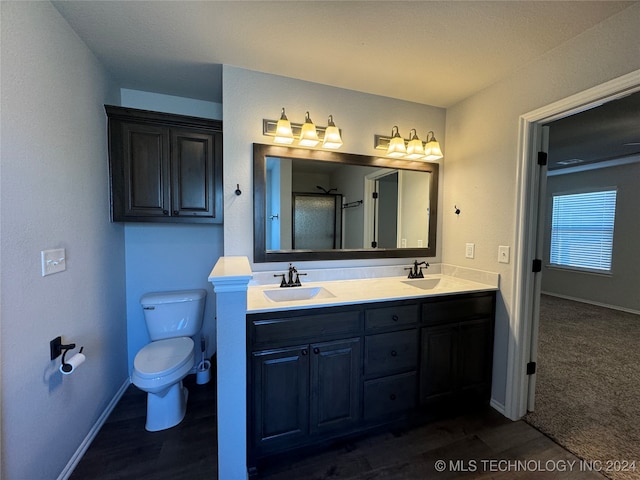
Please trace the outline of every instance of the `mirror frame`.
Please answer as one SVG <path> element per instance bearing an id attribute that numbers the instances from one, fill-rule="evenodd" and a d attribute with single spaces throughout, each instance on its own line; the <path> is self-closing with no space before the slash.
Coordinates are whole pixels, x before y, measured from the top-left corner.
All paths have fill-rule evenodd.
<path id="1" fill-rule="evenodd" d="M 254 211 L 254 263 L 298 261 L 364 259 L 423 257 L 432 257 L 436 255 L 438 181 L 439 164 L 431 162 L 405 160 L 329 151 L 253 143 Z M 431 173 L 430 178 L 430 203 L 431 213 L 429 221 L 429 248 L 391 248 L 323 250 L 288 250 L 266 251 L 266 161 L 267 157 L 316 160 L 329 162 L 427 172 Z"/>

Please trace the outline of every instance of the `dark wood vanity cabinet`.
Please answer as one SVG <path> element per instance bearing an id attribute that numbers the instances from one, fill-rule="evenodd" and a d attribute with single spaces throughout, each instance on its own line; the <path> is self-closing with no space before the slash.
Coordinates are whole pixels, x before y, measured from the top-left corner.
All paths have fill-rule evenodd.
<path id="1" fill-rule="evenodd" d="M 361 312 L 339 308 L 328 318 L 317 310 L 306 312 L 279 312 L 275 314 L 258 314 L 250 316 L 249 327 L 250 352 L 248 393 L 249 413 L 249 441 L 255 455 L 284 450 L 354 428 L 361 421 Z"/>
<path id="2" fill-rule="evenodd" d="M 144 221 L 186 223 L 222 223 L 222 125 L 220 121 L 111 106 L 105 106 L 109 122 L 109 155 L 111 198 L 111 215 L 113 221 Z"/>
<path id="3" fill-rule="evenodd" d="M 437 299 L 422 305 L 421 353 L 420 404 L 427 407 L 437 407 L 458 408 L 467 404 L 485 403 L 490 397 L 493 351 L 495 295 L 479 294 L 471 294 L 459 299 Z"/>
<path id="4" fill-rule="evenodd" d="M 248 463 L 251 473 L 255 475 L 255 467 L 271 455 L 316 445 L 394 423 L 410 424 L 435 418 L 449 409 L 488 402 L 491 384 L 495 292 L 478 293 L 335 307 L 251 314 L 247 315 L 248 374 L 247 378 L 248 428 Z"/>

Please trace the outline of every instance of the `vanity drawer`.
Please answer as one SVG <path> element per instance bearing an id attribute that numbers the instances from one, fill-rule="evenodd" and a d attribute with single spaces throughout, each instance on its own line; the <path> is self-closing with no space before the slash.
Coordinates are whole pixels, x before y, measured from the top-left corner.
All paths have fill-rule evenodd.
<path id="1" fill-rule="evenodd" d="M 365 338 L 365 349 L 364 370 L 365 376 L 370 377 L 382 376 L 415 369 L 417 364 L 417 355 L 418 337 L 416 329 L 374 335 L 370 335 Z"/>
<path id="2" fill-rule="evenodd" d="M 399 305 L 365 310 L 365 327 L 367 331 L 397 326 L 403 326 L 417 323 L 418 319 L 418 304 L 412 305 Z"/>
<path id="3" fill-rule="evenodd" d="M 415 371 L 406 373 L 369 381 L 365 382 L 364 391 L 364 414 L 365 420 L 371 420 L 379 417 L 383 417 L 411 409 L 415 407 L 416 403 L 416 389 L 417 381 Z"/>
<path id="4" fill-rule="evenodd" d="M 433 324 L 453 322 L 484 316 L 492 316 L 494 307 L 494 293 L 453 298 L 446 300 L 438 300 L 422 304 L 422 313 L 421 315 L 423 324 Z"/>
<path id="5" fill-rule="evenodd" d="M 357 310 L 352 310 L 285 317 L 263 318 L 262 316 L 257 319 L 249 317 L 253 331 L 253 344 L 264 344 L 275 343 L 284 344 L 299 340 L 310 339 L 314 341 L 319 337 L 352 335 L 361 332 L 361 313 Z"/>

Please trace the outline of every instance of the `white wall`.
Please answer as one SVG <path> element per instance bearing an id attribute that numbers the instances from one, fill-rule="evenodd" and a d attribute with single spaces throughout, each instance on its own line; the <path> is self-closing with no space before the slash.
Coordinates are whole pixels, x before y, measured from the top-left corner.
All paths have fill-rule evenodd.
<path id="1" fill-rule="evenodd" d="M 513 300 L 514 258 L 522 253 L 514 250 L 516 217 L 516 188 L 518 124 L 521 115 L 640 68 L 640 4 L 636 4 L 562 45 L 512 75 L 447 110 L 447 149 L 445 163 L 444 203 L 440 203 L 439 213 L 443 221 L 443 262 L 498 272 L 501 276 L 501 285 L 497 308 L 493 393 L 494 400 L 504 404 L 506 382 L 509 324 L 522 321 L 512 318 Z M 497 264 L 498 245 L 508 245 L 512 247 L 510 264 Z M 465 259 L 465 242 L 475 242 L 476 255 L 474 260 Z M 452 210 L 455 204 L 462 210 L 458 217 Z"/>
<path id="2" fill-rule="evenodd" d="M 224 156 L 225 160 L 224 184 L 225 222 L 224 235 L 225 255 L 245 255 L 253 259 L 253 213 L 252 180 L 252 143 L 272 143 L 272 138 L 262 136 L 262 119 L 277 119 L 282 107 L 286 107 L 286 112 L 290 122 L 301 123 L 307 109 L 317 125 L 326 125 L 327 116 L 332 114 L 336 124 L 342 131 L 344 143 L 340 151 L 359 154 L 380 155 L 374 148 L 374 135 L 389 133 L 394 125 L 398 125 L 401 133 L 407 134 L 412 127 L 419 132 L 435 131 L 436 137 L 444 141 L 445 113 L 444 109 L 317 84 L 284 77 L 260 73 L 225 65 L 223 71 Z M 387 259 L 389 260 L 299 262 L 304 268 L 353 265 L 404 264 L 407 259 Z M 268 270 L 285 268 L 287 264 L 252 264 L 254 270 Z M 239 196 L 234 195 L 237 183 L 246 194 Z M 429 261 L 439 261 L 441 249 L 439 244 L 436 256 Z M 442 142 L 443 150 L 446 156 L 446 145 Z"/>
<path id="3" fill-rule="evenodd" d="M 139 300 L 146 292 L 201 288 L 208 291 L 204 315 L 203 334 L 207 339 L 207 358 L 216 351 L 215 316 L 215 296 L 211 285 L 207 279 L 212 267 L 223 252 L 223 226 L 202 224 L 175 224 L 127 223 L 125 227 L 127 312 L 128 368 L 132 370 L 134 357 L 140 349 L 150 341 Z M 221 104 L 134 90 L 121 89 L 121 105 L 126 107 L 216 119 L 221 119 Z M 199 360 L 200 343 L 196 343 L 196 353 Z"/>
<path id="4" fill-rule="evenodd" d="M 545 253 L 543 261 L 542 284 L 542 291 L 640 312 L 640 258 L 636 251 L 640 242 L 640 163 L 626 165 L 561 175 L 549 176 L 547 184 L 547 207 L 545 233 Z M 617 187 L 616 211 L 611 275 L 603 275 L 548 267 L 551 224 L 552 193 L 569 193 L 591 189 L 597 190 L 601 187 Z"/>
<path id="5" fill-rule="evenodd" d="M 101 65 L 49 2 L 1 2 L 1 209 L 2 417 L 2 476 L 7 479 L 50 479 L 58 476 L 114 396 L 127 382 L 124 250 L 123 226 L 109 222 L 109 207 L 106 121 L 103 104 L 117 102 L 118 96 Z M 74 374 L 63 377 L 58 370 L 60 358 L 50 361 L 49 341 L 60 334 L 64 341 L 83 345 L 87 360 Z M 67 271 L 42 278 L 40 270 L 40 250 L 65 247 L 67 258 Z"/>

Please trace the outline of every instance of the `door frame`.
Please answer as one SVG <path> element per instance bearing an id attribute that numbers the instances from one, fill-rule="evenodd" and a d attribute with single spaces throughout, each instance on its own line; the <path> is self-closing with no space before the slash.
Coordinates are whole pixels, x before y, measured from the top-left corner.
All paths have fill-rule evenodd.
<path id="1" fill-rule="evenodd" d="M 535 382 L 530 382 L 525 368 L 532 355 L 531 340 L 537 336 L 533 334 L 532 327 L 538 323 L 533 321 L 533 316 L 538 311 L 533 307 L 540 294 L 540 285 L 531 269 L 532 263 L 535 257 L 538 232 L 537 220 L 539 208 L 544 208 L 545 198 L 539 198 L 540 170 L 537 164 L 537 152 L 541 144 L 542 124 L 584 111 L 640 90 L 640 69 L 527 113 L 520 116 L 518 133 L 516 191 L 517 196 L 515 242 L 517 252 L 513 277 L 514 309 L 510 319 L 507 368 L 506 393 L 504 409 L 504 415 L 515 421 L 527 413 L 528 399 L 535 394 L 528 389 L 534 389 Z"/>
<path id="2" fill-rule="evenodd" d="M 369 174 L 364 177 L 364 191 L 363 200 L 364 198 L 363 211 L 364 218 L 363 227 L 363 248 L 371 248 L 371 242 L 377 239 L 377 222 L 375 222 L 375 227 L 376 231 L 374 233 L 374 217 L 377 218 L 377 203 L 373 199 L 373 193 L 376 192 L 376 181 L 381 178 L 401 171 L 396 169 L 390 170 L 386 168 L 384 169 L 379 169 Z M 401 187 L 400 180 L 400 175 L 398 175 L 398 191 Z"/>

